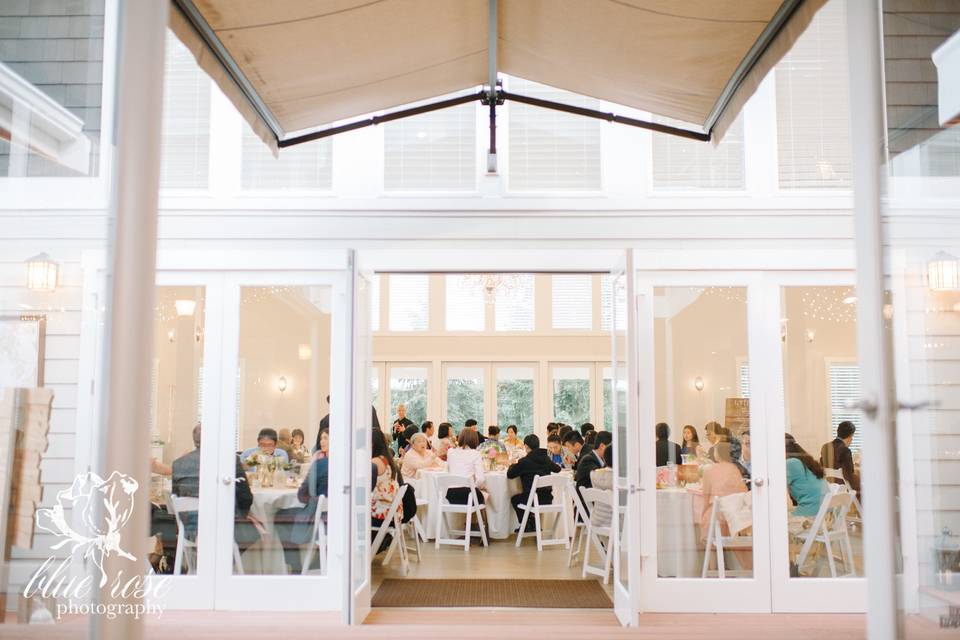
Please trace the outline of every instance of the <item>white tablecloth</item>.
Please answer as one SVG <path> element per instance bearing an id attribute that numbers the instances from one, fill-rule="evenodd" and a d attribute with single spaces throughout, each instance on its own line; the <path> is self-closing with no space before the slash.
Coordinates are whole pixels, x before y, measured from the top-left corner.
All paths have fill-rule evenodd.
<path id="1" fill-rule="evenodd" d="M 266 488 L 252 488 L 253 502 L 249 512 L 262 523 L 267 532 L 266 536 L 243 552 L 242 557 L 245 573 L 276 574 L 286 574 L 286 567 L 281 543 L 274 534 L 274 516 L 281 509 L 303 506 L 297 497 L 297 488 L 280 487 Z"/>
<path id="2" fill-rule="evenodd" d="M 485 490 L 487 494 L 485 516 L 488 523 L 488 533 L 492 539 L 505 539 L 511 537 L 518 525 L 517 519 L 510 502 L 510 497 L 523 491 L 519 479 L 507 479 L 505 471 L 491 471 L 485 473 Z M 408 483 L 415 488 L 417 499 L 426 499 L 429 504 L 420 509 L 419 515 L 429 539 L 436 537 L 436 507 L 438 500 L 434 478 L 438 474 L 447 473 L 443 470 L 424 469 L 419 471 L 416 478 L 407 479 Z"/>
<path id="3" fill-rule="evenodd" d="M 660 577 L 699 577 L 703 555 L 698 543 L 699 520 L 695 520 L 695 495 L 684 489 L 657 489 L 657 540 L 658 568 L 657 572 Z"/>

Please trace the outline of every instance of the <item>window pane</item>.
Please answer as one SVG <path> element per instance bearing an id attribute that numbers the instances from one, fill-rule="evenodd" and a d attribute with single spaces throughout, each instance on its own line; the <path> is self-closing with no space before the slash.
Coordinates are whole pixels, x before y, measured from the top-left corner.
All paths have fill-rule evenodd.
<path id="1" fill-rule="evenodd" d="M 477 116 L 477 106 L 474 102 L 462 105 L 389 122 L 384 125 L 384 188 L 389 190 L 472 191 L 476 189 L 477 171 L 477 148 L 476 144 Z"/>
<path id="2" fill-rule="evenodd" d="M 750 481 L 751 455 L 749 447 L 749 400 L 738 396 L 739 364 L 748 360 L 746 288 L 734 287 L 671 287 L 654 289 L 655 421 L 669 425 L 668 438 L 655 441 L 655 459 L 641 462 L 657 464 L 657 573 L 659 577 L 701 578 L 706 555 L 707 579 L 720 578 L 716 535 L 731 536 L 723 553 L 725 578 L 753 577 L 753 552 L 750 540 L 754 497 Z M 654 440 L 654 432 L 644 436 Z"/>
<path id="3" fill-rule="evenodd" d="M 446 372 L 447 380 L 447 420 L 458 430 L 463 427 L 466 420 L 471 419 L 477 420 L 480 426 L 484 425 L 484 369 L 471 367 L 448 367 Z M 482 427 L 478 432 L 484 433 Z"/>
<path id="4" fill-rule="evenodd" d="M 484 294 L 480 277 L 472 275 L 449 275 L 445 277 L 446 291 L 445 322 L 447 331 L 483 331 L 485 327 L 485 310 Z"/>
<path id="5" fill-rule="evenodd" d="M 381 289 L 381 276 L 375 274 L 371 279 L 371 285 L 370 292 L 371 300 L 370 309 L 371 331 L 380 331 Z"/>
<path id="6" fill-rule="evenodd" d="M 626 327 L 626 291 L 621 278 L 616 289 L 616 300 L 612 302 L 611 297 L 614 293 L 612 283 L 612 278 L 608 275 L 603 275 L 601 285 L 601 329 L 604 331 L 611 331 L 611 316 L 613 312 L 611 306 L 611 302 L 616 303 L 616 331 L 624 331 Z"/>
<path id="7" fill-rule="evenodd" d="M 104 47 L 104 2 L 43 2 L 22 0 L 18 2 L 0 2 L 0 82 L 3 89 L 4 130 L 0 134 L 0 177 L 79 177 L 99 175 Z"/>
<path id="8" fill-rule="evenodd" d="M 514 191 L 549 190 L 598 191 L 601 187 L 601 124 L 599 120 L 542 108 L 511 102 L 509 106 L 509 163 L 508 168 L 509 188 Z M 518 78 L 508 78 L 509 90 L 515 93 L 583 107 L 599 108 L 601 103 L 593 99 Z"/>
<path id="9" fill-rule="evenodd" d="M 381 427 L 385 429 L 397 419 L 398 415 L 397 407 L 401 404 L 405 406 L 407 418 L 417 424 L 421 424 L 426 420 L 427 408 L 427 385 L 428 373 L 426 367 L 391 367 L 390 372 L 390 421 L 381 421 Z"/>
<path id="10" fill-rule="evenodd" d="M 534 369 L 530 367 L 497 367 L 496 371 L 497 381 L 496 393 L 497 413 L 497 422 L 505 436 L 506 427 L 514 424 L 517 428 L 520 439 L 534 431 L 535 383 Z"/>
<path id="11" fill-rule="evenodd" d="M 851 184 L 847 47 L 845 21 L 845 3 L 829 2 L 817 13 L 810 25 L 776 67 L 775 77 L 776 85 L 779 174 L 780 187 L 786 189 L 850 188 Z"/>
<path id="12" fill-rule="evenodd" d="M 325 474 L 319 475 L 311 460 L 311 450 L 318 441 L 319 421 L 327 411 L 324 392 L 330 388 L 331 288 L 327 286 L 241 287 L 239 327 L 239 355 L 242 365 L 239 392 L 237 435 L 239 444 L 238 473 L 246 472 L 246 482 L 235 483 L 235 512 L 234 539 L 240 549 L 242 566 L 234 561 L 234 574 L 279 574 L 302 575 L 301 526 L 313 530 L 319 509 L 325 508 L 327 490 Z M 305 505 L 296 498 L 298 487 L 306 482 L 311 497 Z M 270 535 L 263 535 L 247 517 L 247 510 L 263 522 Z M 319 558 L 315 551 L 309 568 L 314 575 L 321 573 Z M 300 346 L 310 344 L 309 354 Z"/>
<path id="13" fill-rule="evenodd" d="M 593 275 L 553 275 L 552 280 L 552 328 L 557 329 L 583 329 L 588 330 L 593 328 Z"/>
<path id="14" fill-rule="evenodd" d="M 535 322 L 534 289 L 534 274 L 513 274 L 504 278 L 503 286 L 496 288 L 495 314 L 497 331 L 533 331 Z"/>
<path id="15" fill-rule="evenodd" d="M 406 275 L 392 274 L 388 277 L 389 287 L 389 330 L 394 331 L 425 331 L 428 327 L 429 284 L 428 275 Z"/>
<path id="16" fill-rule="evenodd" d="M 613 430 L 613 404 L 612 371 L 609 367 L 603 367 L 603 385 L 602 389 L 603 403 L 603 428 L 606 430 Z M 625 424 L 624 421 L 626 417 L 626 391 L 627 387 L 625 379 L 620 378 L 618 381 L 618 393 L 617 397 L 619 402 L 618 410 L 619 410 L 618 420 L 621 427 Z M 619 363 L 618 373 L 625 370 L 625 363 Z"/>
<path id="17" fill-rule="evenodd" d="M 701 142 L 663 133 L 652 133 L 653 157 L 653 187 L 658 190 L 740 190 L 744 188 L 744 150 L 743 117 L 741 113 L 730 127 L 719 145 Z M 656 118 L 657 122 L 693 129 L 695 126 L 665 118 Z"/>
<path id="18" fill-rule="evenodd" d="M 590 369 L 586 367 L 555 367 L 552 372 L 553 382 L 553 411 L 554 421 L 577 427 L 583 423 L 590 421 Z"/>
<path id="19" fill-rule="evenodd" d="M 242 170 L 241 185 L 243 189 L 304 189 L 329 190 L 332 186 L 332 139 L 326 138 L 282 149 L 276 157 L 245 122 L 243 126 L 242 155 Z"/>
<path id="20" fill-rule="evenodd" d="M 164 99 L 162 125 L 161 188 L 206 188 L 208 184 L 209 164 L 210 96 L 211 83 L 208 75 L 200 69 L 192 55 L 178 39 L 168 31 L 166 53 Z"/>

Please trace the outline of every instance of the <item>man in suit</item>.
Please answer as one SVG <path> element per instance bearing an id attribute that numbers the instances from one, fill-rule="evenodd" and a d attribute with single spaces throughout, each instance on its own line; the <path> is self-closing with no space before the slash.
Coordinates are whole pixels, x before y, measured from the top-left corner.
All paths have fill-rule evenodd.
<path id="1" fill-rule="evenodd" d="M 852 453 L 850 447 L 856 427 L 851 421 L 842 421 L 837 428 L 837 437 L 830 442 L 824 444 L 821 449 L 820 462 L 823 467 L 833 469 L 839 469 L 845 479 L 856 493 L 860 494 L 860 480 L 855 471 Z M 835 483 L 839 480 L 830 480 Z"/>
<path id="2" fill-rule="evenodd" d="M 671 464 L 679 464 L 681 461 L 681 454 L 679 445 L 669 440 L 670 429 L 667 423 L 658 423 L 655 428 L 656 440 L 656 466 L 659 467 Z"/>
<path id="3" fill-rule="evenodd" d="M 485 436 L 479 432 L 477 420 L 473 419 L 466 419 L 464 427 L 467 429 L 471 429 L 477 433 L 479 441 L 481 444 L 487 440 Z"/>
<path id="4" fill-rule="evenodd" d="M 546 449 L 540 447 L 540 442 L 538 436 L 531 434 L 524 438 L 524 447 L 527 454 L 517 462 L 509 467 L 507 471 L 507 478 L 520 478 L 522 487 L 521 493 L 511 496 L 511 502 L 517 515 L 518 521 L 522 522 L 524 513 L 519 506 L 528 502 L 534 479 L 538 476 L 544 476 L 561 471 L 560 466 L 551 461 Z M 537 498 L 540 504 L 552 504 L 552 491 L 549 487 L 538 489 Z M 532 531 L 536 529 L 533 519 L 529 517 L 525 531 Z"/>
<path id="5" fill-rule="evenodd" d="M 234 537 L 242 551 L 259 540 L 264 529 L 262 524 L 248 513 L 254 500 L 239 457 L 235 457 L 235 516 Z M 201 423 L 196 423 L 192 435 L 195 449 L 173 461 L 171 493 L 180 497 L 199 497 L 200 446 L 201 440 Z M 198 512 L 182 512 L 181 517 L 187 537 L 192 540 L 196 540 Z"/>
<path id="6" fill-rule="evenodd" d="M 564 466 L 571 469 L 575 468 L 577 463 L 581 456 L 584 446 L 584 440 L 580 433 L 573 431 L 567 431 L 561 438 L 563 461 Z"/>
<path id="7" fill-rule="evenodd" d="M 581 454 L 575 469 L 575 482 L 577 487 L 591 488 L 592 486 L 590 475 L 592 471 L 605 466 L 604 459 L 604 453 L 608 447 L 612 446 L 612 433 L 608 431 L 602 431 L 597 434 L 595 447 L 586 446 L 581 450 Z"/>

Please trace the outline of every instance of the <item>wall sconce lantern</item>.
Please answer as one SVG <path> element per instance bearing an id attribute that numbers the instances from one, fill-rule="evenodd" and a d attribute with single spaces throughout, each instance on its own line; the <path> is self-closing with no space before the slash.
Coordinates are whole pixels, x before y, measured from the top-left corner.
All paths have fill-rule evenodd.
<path id="1" fill-rule="evenodd" d="M 51 259 L 47 253 L 42 253 L 30 258 L 26 261 L 27 271 L 27 288 L 34 291 L 52 292 L 56 289 L 59 283 L 59 265 Z"/>
<path id="2" fill-rule="evenodd" d="M 310 344 L 299 344 L 298 347 L 298 356 L 300 360 L 309 360 L 312 356 L 312 350 Z"/>
<path id="3" fill-rule="evenodd" d="M 810 343 L 814 342 L 816 335 L 816 331 L 813 329 L 807 329 L 805 334 L 807 342 Z"/>
<path id="4" fill-rule="evenodd" d="M 278 377 L 277 387 L 281 395 L 285 392 L 288 387 L 287 380 L 285 376 Z"/>
<path id="5" fill-rule="evenodd" d="M 705 386 L 704 381 L 701 377 L 697 376 L 694 381 L 694 387 L 698 392 L 702 392 Z"/>
<path id="6" fill-rule="evenodd" d="M 180 299 L 175 301 L 176 314 L 181 317 L 187 316 L 191 316 L 194 314 L 196 306 L 196 301 L 189 299 Z"/>
<path id="7" fill-rule="evenodd" d="M 928 286 L 932 291 L 947 291 L 960 290 L 960 260 L 956 257 L 941 251 L 936 254 L 927 264 Z"/>

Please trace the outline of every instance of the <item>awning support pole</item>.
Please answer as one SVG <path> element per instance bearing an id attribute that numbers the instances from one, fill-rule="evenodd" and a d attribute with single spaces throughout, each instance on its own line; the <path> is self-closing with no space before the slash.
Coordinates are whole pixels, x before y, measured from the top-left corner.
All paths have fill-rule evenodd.
<path id="1" fill-rule="evenodd" d="M 488 0 L 488 84 L 487 99 L 489 107 L 489 144 L 487 158 L 487 174 L 497 174 L 496 125 L 497 85 L 497 60 L 498 38 L 498 0 Z"/>

